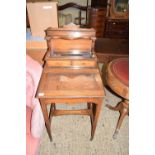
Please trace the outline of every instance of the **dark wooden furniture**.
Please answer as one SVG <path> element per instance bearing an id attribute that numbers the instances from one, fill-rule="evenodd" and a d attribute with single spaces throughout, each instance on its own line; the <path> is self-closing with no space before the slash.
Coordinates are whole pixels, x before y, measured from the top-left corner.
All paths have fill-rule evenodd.
<path id="1" fill-rule="evenodd" d="M 93 27 L 96 31 L 96 36 L 99 38 L 105 37 L 110 38 L 128 38 L 129 36 L 129 23 L 128 19 L 111 19 L 107 17 L 106 16 L 106 8 L 90 8 L 89 11 L 89 16 L 88 27 Z"/>
<path id="2" fill-rule="evenodd" d="M 106 7 L 107 5 L 107 0 L 91 0 L 91 7 L 98 7 L 98 6 L 102 7 Z"/>
<path id="3" fill-rule="evenodd" d="M 89 10 L 89 27 L 91 27 L 95 28 L 96 32 L 101 32 L 96 34 L 99 39 L 100 37 L 115 38 L 129 38 L 129 24 L 128 15 L 128 11 L 125 13 L 119 13 L 115 11 L 113 11 L 114 9 L 114 0 L 111 0 L 109 4 L 105 1 L 107 0 L 96 0 L 98 1 L 93 0 L 91 8 Z"/>
<path id="4" fill-rule="evenodd" d="M 127 39 L 122 39 L 106 38 L 98 38 L 97 40 L 96 38 L 95 45 L 95 50 L 98 60 L 98 62 L 106 64 L 113 60 L 113 59 L 125 57 L 129 57 L 129 40 Z"/>
<path id="5" fill-rule="evenodd" d="M 107 17 L 111 19 L 128 19 L 129 17 L 129 0 L 108 0 L 107 7 Z"/>
<path id="6" fill-rule="evenodd" d="M 126 19 L 111 19 L 107 18 L 106 20 L 104 32 L 103 36 L 109 38 L 129 38 L 129 21 Z"/>
<path id="7" fill-rule="evenodd" d="M 45 121 L 48 134 L 52 141 L 51 129 L 50 131 L 51 120 L 53 116 L 68 115 L 86 115 L 90 116 L 91 124 L 91 140 L 93 139 L 95 132 L 97 123 L 101 109 L 102 104 L 102 100 L 104 96 L 104 91 L 100 74 L 97 63 L 97 60 L 94 51 L 95 31 L 92 29 L 80 29 L 76 27 L 68 28 L 64 28 L 54 29 L 50 28 L 46 30 L 46 37 L 48 45 L 48 51 L 45 60 L 46 61 L 37 92 L 37 96 L 40 100 L 41 105 Z M 87 109 L 73 110 L 57 109 L 56 104 L 66 103 L 67 105 L 80 103 L 81 104 L 87 103 Z M 51 106 L 49 114 L 48 115 L 47 108 L 48 104 L 52 105 Z"/>
<path id="8" fill-rule="evenodd" d="M 113 134 L 113 138 L 117 138 L 118 133 L 121 126 L 123 120 L 126 115 L 129 115 L 129 59 L 125 58 L 118 58 L 120 59 L 116 59 L 110 62 L 107 69 L 107 73 L 106 77 L 108 86 L 117 94 L 123 98 L 123 101 L 119 103 L 114 107 L 108 104 L 107 107 L 115 111 L 119 111 L 120 112 L 120 116 L 118 120 L 114 135 Z"/>
<path id="9" fill-rule="evenodd" d="M 107 10 L 106 19 L 104 35 L 105 37 L 122 38 L 129 38 L 129 9 L 127 0 L 118 1 L 114 0 L 109 0 L 109 3 L 107 5 Z"/>
<path id="10" fill-rule="evenodd" d="M 97 8 L 89 8 L 88 11 L 89 13 L 88 18 L 89 16 L 88 25 L 89 27 L 93 27 L 96 31 L 96 37 L 99 38 L 103 37 L 105 27 L 106 13 L 106 8 L 103 8 L 99 7 Z"/>

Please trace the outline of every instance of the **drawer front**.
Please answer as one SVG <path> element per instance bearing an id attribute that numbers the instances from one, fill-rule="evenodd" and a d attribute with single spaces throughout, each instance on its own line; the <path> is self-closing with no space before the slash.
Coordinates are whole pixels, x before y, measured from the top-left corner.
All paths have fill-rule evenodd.
<path id="1" fill-rule="evenodd" d="M 107 38 L 108 36 L 111 37 L 115 36 L 113 37 L 118 37 L 123 38 L 123 37 L 127 38 L 129 34 L 128 32 L 121 31 L 115 32 L 117 31 L 107 31 L 106 30 L 105 35 Z"/>
<path id="2" fill-rule="evenodd" d="M 82 61 L 84 60 L 74 60 L 76 61 L 72 61 L 72 66 L 81 67 L 95 67 L 96 65 L 96 61 L 92 61 L 86 60 Z"/>
<path id="3" fill-rule="evenodd" d="M 109 20 L 106 24 L 105 29 L 104 36 L 108 37 L 112 37 L 115 36 L 113 37 L 127 38 L 129 34 L 129 24 L 128 22 L 124 22 L 110 21 L 109 23 Z"/>
<path id="4" fill-rule="evenodd" d="M 49 60 L 47 61 L 47 65 L 53 67 L 96 67 L 97 65 L 95 60 L 94 59 L 92 60 Z"/>
<path id="5" fill-rule="evenodd" d="M 71 65 L 71 61 L 67 60 L 59 61 L 61 60 L 51 60 L 47 61 L 48 66 L 62 67 L 72 66 Z"/>
<path id="6" fill-rule="evenodd" d="M 106 24 L 106 28 L 110 30 L 111 29 L 120 30 L 124 30 L 122 29 L 128 30 L 129 28 L 127 27 L 129 27 L 128 23 L 124 22 L 126 23 L 113 22 L 109 22 Z"/>

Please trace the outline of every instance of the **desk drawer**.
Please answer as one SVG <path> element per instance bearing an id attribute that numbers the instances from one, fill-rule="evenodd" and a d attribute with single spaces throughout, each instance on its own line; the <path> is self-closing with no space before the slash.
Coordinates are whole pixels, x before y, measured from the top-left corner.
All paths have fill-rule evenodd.
<path id="1" fill-rule="evenodd" d="M 96 65 L 96 61 L 90 60 L 74 60 L 76 61 L 72 61 L 72 66 L 83 67 L 95 67 Z"/>
<path id="2" fill-rule="evenodd" d="M 48 66 L 62 67 L 71 66 L 71 60 L 48 60 L 47 62 Z"/>
<path id="3" fill-rule="evenodd" d="M 89 60 L 47 60 L 47 65 L 51 67 L 96 67 L 97 65 L 96 61 L 93 59 Z"/>

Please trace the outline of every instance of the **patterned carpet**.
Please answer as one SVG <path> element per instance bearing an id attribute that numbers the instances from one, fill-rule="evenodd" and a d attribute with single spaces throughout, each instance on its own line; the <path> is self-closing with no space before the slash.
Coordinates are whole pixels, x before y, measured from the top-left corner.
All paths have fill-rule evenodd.
<path id="1" fill-rule="evenodd" d="M 53 140 L 51 143 L 50 141 L 45 128 L 42 138 L 40 149 L 40 155 L 128 155 L 129 153 L 129 129 L 128 131 L 129 123 L 129 117 L 127 116 L 124 120 L 121 127 L 120 132 L 117 138 L 118 139 L 113 139 L 112 136 L 114 132 L 119 115 L 119 112 L 116 112 L 112 111 L 105 107 L 106 104 L 116 105 L 121 99 L 116 96 L 110 92 L 106 89 L 105 88 L 106 94 L 106 96 L 103 101 L 102 111 L 101 111 L 95 134 L 93 141 L 90 141 L 90 133 L 91 129 L 90 118 L 87 116 L 83 116 L 73 115 L 65 116 L 53 117 L 52 122 L 52 128 L 51 126 L 52 132 Z M 85 105 L 79 104 L 75 106 L 69 106 L 69 107 L 64 104 L 57 107 L 60 108 L 73 109 L 84 108 L 84 106 Z"/>

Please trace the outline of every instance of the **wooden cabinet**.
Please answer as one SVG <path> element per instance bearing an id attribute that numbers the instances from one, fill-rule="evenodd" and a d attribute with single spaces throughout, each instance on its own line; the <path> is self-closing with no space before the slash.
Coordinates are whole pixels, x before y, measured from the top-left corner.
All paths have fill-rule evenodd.
<path id="1" fill-rule="evenodd" d="M 115 0 L 108 1 L 111 3 L 107 5 L 108 0 L 92 0 L 91 7 L 89 10 L 89 27 L 91 27 L 95 28 L 96 32 L 96 37 L 101 38 L 101 37 L 114 38 L 128 38 L 129 36 L 129 24 L 128 15 L 128 11 L 124 13 L 122 12 L 117 12 L 115 13 L 113 9 Z"/>
<path id="2" fill-rule="evenodd" d="M 105 23 L 106 17 L 105 18 L 106 14 L 106 8 L 91 8 L 87 11 L 89 11 L 89 21 L 88 23 L 89 27 L 93 27 L 96 31 L 96 37 L 101 38 L 99 37 L 103 37 L 105 27 Z"/>
<path id="3" fill-rule="evenodd" d="M 88 23 L 89 27 L 93 27 L 96 31 L 96 37 L 99 38 L 105 37 L 112 38 L 128 38 L 129 34 L 129 20 L 127 19 L 111 19 L 106 17 L 106 8 L 90 8 L 89 11 L 89 21 Z"/>
<path id="4" fill-rule="evenodd" d="M 129 24 L 128 20 L 116 19 L 107 19 L 105 24 L 104 35 L 103 35 L 104 37 L 115 38 L 128 38 L 129 34 Z"/>

